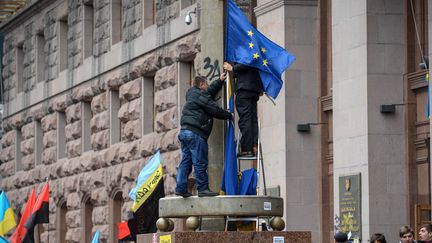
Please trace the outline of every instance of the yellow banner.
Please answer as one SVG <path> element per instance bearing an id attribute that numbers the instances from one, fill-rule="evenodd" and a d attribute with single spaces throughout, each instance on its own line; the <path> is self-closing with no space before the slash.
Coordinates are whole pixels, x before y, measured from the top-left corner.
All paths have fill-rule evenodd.
<path id="1" fill-rule="evenodd" d="M 136 212 L 139 208 L 150 196 L 162 178 L 163 175 L 162 164 L 159 164 L 158 168 L 152 173 L 149 177 L 140 187 L 137 191 L 136 194 L 136 199 L 131 208 L 133 212 Z"/>
<path id="2" fill-rule="evenodd" d="M 168 235 L 161 235 L 159 238 L 159 243 L 169 243 L 173 242 L 171 240 L 171 236 L 170 234 Z"/>

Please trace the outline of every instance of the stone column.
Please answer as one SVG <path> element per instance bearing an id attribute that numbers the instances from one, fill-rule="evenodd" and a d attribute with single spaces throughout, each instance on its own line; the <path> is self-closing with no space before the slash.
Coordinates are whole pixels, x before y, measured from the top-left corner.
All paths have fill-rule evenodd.
<path id="1" fill-rule="evenodd" d="M 404 106 L 397 106 L 395 114 L 380 114 L 380 105 L 403 103 L 405 63 L 405 46 L 404 27 L 404 1 L 334 0 L 332 5 L 333 111 L 334 165 L 334 212 L 339 215 L 339 176 L 361 173 L 361 211 L 362 242 L 366 242 L 372 233 L 380 232 L 385 234 L 388 242 L 396 242 L 398 228 L 408 222 L 408 214 L 407 164 L 406 159 Z"/>
<path id="2" fill-rule="evenodd" d="M 286 222 L 286 230 L 303 230 L 312 231 L 313 242 L 320 242 L 320 168 L 319 164 L 320 158 L 320 130 L 318 126 L 311 126 L 311 133 L 300 133 L 295 129 L 298 123 L 318 123 L 318 108 L 319 86 L 317 62 L 318 58 L 318 2 L 314 0 L 300 1 L 260 0 L 255 10 L 257 17 L 257 28 L 266 36 L 289 51 L 296 56 L 296 61 L 283 75 L 284 84 L 274 106 L 265 96 L 261 98 L 259 104 L 259 117 L 261 121 L 261 130 L 264 164 L 267 187 L 273 192 L 272 188 L 280 187 L 280 196 L 284 198 L 285 205 L 284 212 L 284 218 Z M 262 182 L 262 175 L 259 180 Z"/>
<path id="3" fill-rule="evenodd" d="M 429 14 L 432 13 L 432 4 L 428 4 L 428 8 L 427 13 L 429 13 L 428 15 L 428 38 L 429 46 L 432 46 L 432 14 Z M 432 73 L 430 67 L 431 62 L 429 60 L 429 81 L 431 76 Z M 432 178 L 432 166 L 429 166 L 430 170 L 430 174 L 429 178 Z M 429 57 L 432 57 L 432 48 L 429 48 Z M 432 134 L 432 126 L 430 126 L 430 134 Z M 432 188 L 432 180 L 430 180 L 430 188 Z M 431 194 L 431 203 L 432 201 L 432 192 Z M 432 97 L 429 97 L 429 99 L 430 101 Z M 428 108 L 431 109 L 432 105 Z M 432 152 L 431 150 L 431 154 L 432 156 Z"/>
<path id="4" fill-rule="evenodd" d="M 198 12 L 200 31 L 199 35 L 201 46 L 200 56 L 195 60 L 198 74 L 206 76 L 211 81 L 217 79 L 222 69 L 223 58 L 224 26 L 223 13 L 224 5 L 224 1 L 220 0 L 214 1 L 204 1 L 198 1 Z M 223 171 L 223 155 L 224 135 L 223 122 L 214 118 L 214 123 L 212 133 L 208 140 L 209 148 L 209 164 L 208 168 L 209 180 L 209 185 L 212 190 L 216 191 L 220 191 Z M 223 98 L 218 101 L 221 106 Z"/>

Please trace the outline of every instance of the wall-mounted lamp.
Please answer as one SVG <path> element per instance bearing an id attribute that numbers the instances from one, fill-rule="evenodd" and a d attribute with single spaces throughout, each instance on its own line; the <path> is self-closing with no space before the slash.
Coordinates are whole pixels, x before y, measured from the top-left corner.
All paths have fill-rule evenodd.
<path id="1" fill-rule="evenodd" d="M 197 14 L 197 10 L 196 8 L 192 11 L 188 11 L 185 17 L 184 22 L 188 25 L 190 25 L 192 23 L 192 19 L 191 14 Z"/>
<path id="2" fill-rule="evenodd" d="M 380 105 L 380 112 L 384 114 L 390 114 L 395 113 L 396 109 L 396 106 L 401 106 L 406 104 L 388 104 L 390 105 L 382 104 L 384 105 Z"/>
<path id="3" fill-rule="evenodd" d="M 307 123 L 303 124 L 297 124 L 297 131 L 301 133 L 309 133 L 311 130 L 311 125 L 316 125 L 327 124 L 325 123 Z"/>

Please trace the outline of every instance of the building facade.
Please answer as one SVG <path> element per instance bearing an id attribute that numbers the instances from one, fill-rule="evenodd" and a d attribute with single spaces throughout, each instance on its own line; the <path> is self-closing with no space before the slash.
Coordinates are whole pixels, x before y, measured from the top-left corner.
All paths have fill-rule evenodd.
<path id="1" fill-rule="evenodd" d="M 39 0 L 32 2 L 0 26 L 3 37 L 3 129 L 0 174 L 0 186 L 6 193 L 18 217 L 31 189 L 35 187 L 39 190 L 47 179 L 51 183 L 50 223 L 40 228 L 42 242 L 89 242 L 93 231 L 100 230 L 102 242 L 116 242 L 116 223 L 126 218 L 131 203 L 128 193 L 133 186 L 140 170 L 156 150 L 161 150 L 166 195 L 174 193 L 176 169 L 182 155 L 177 137 L 182 106 L 192 78 L 199 73 L 214 81 L 220 75 L 223 61 L 225 0 L 67 0 L 61 1 Z M 359 195 L 351 202 L 357 203 L 352 224 L 359 226 L 359 236 L 364 243 L 372 233 L 383 232 L 390 243 L 398 240 L 398 228 L 403 225 L 416 226 L 431 219 L 430 125 L 427 115 L 427 81 L 429 48 L 430 4 L 425 0 L 252 0 L 236 1 L 261 32 L 296 56 L 296 62 L 283 75 L 284 85 L 275 104 L 264 97 L 260 99 L 258 111 L 260 120 L 266 184 L 269 194 L 284 197 L 286 230 L 312 230 L 313 242 L 331 242 L 335 227 L 345 227 L 334 218 L 341 218 L 345 212 L 343 188 Z M 209 142 L 209 165 L 210 187 L 218 191 L 222 177 L 224 125 L 220 121 L 215 123 Z M 301 132 L 297 128 L 299 124 L 308 125 L 309 131 Z M 187 13 L 193 18 L 190 24 L 183 22 Z M 182 230 L 179 222 L 176 229 Z"/>

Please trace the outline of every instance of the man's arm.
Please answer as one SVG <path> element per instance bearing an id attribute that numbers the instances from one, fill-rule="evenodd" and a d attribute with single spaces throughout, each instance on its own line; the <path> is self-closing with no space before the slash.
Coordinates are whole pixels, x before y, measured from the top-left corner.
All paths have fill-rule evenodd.
<path id="1" fill-rule="evenodd" d="M 217 80 L 213 82 L 209 85 L 207 93 L 208 92 L 211 96 L 213 99 L 223 86 L 224 82 L 226 78 L 226 73 L 222 73 L 220 76 L 219 80 Z"/>
<path id="2" fill-rule="evenodd" d="M 218 119 L 224 119 L 224 120 L 232 118 L 232 114 L 230 112 L 219 107 L 216 102 L 211 99 L 210 97 L 206 97 L 205 95 L 201 95 L 198 99 L 197 103 L 198 103 L 199 106 L 203 108 L 203 110 L 214 117 Z"/>

